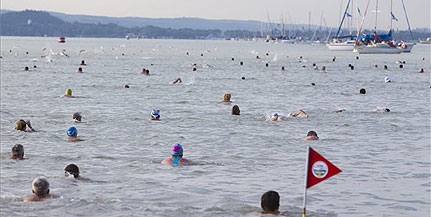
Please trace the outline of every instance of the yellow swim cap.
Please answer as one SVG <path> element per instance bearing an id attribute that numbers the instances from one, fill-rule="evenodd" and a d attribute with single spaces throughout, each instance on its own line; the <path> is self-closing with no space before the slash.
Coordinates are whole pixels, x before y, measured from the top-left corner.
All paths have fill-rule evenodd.
<path id="1" fill-rule="evenodd" d="M 72 91 L 69 87 L 67 90 L 66 88 L 65 95 L 72 95 Z"/>

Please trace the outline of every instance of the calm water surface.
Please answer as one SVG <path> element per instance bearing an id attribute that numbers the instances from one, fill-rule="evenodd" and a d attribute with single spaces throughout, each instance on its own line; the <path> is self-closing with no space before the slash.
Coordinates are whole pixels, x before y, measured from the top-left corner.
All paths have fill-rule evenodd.
<path id="1" fill-rule="evenodd" d="M 430 46 L 416 45 L 410 54 L 390 55 L 359 55 L 349 52 L 329 52 L 325 46 L 298 45 L 244 41 L 133 40 L 68 38 L 66 44 L 58 44 L 55 38 L 35 38 L 1 37 L 1 216 L 260 216 L 260 195 L 269 190 L 279 191 L 281 198 L 281 211 L 297 217 L 302 206 L 306 147 L 310 145 L 344 171 L 340 174 L 308 190 L 307 210 L 311 216 L 430 216 Z M 51 183 L 51 192 L 59 198 L 37 203 L 22 203 L 22 197 L 31 194 L 31 181 L 42 174 Z M 176 167 L 160 164 L 161 160 L 169 156 L 172 145 L 178 142 L 184 146 L 184 157 L 196 162 L 193 166 Z M 310 118 L 292 118 L 279 122 L 266 122 L 266 118 L 274 111 L 285 115 L 299 109 L 307 110 Z M 91 181 L 77 181 L 63 177 L 63 168 L 70 163 L 76 163 L 80 168 L 82 176 Z M 26 133 L 13 130 L 16 119 L 30 119 L 37 133 Z M 26 161 L 13 161 L 8 159 L 12 146 L 18 143 L 24 145 Z M 77 126 L 82 142 L 72 143 L 65 140 L 65 130 L 72 125 Z M 321 141 L 306 142 L 301 140 L 309 130 L 316 130 Z M 149 121 L 150 109 L 160 109 L 162 121 Z M 71 122 L 73 112 L 81 112 L 85 123 L 75 124 Z M 224 92 L 232 93 L 232 104 L 219 103 Z M 241 110 L 241 116 L 230 116 L 230 110 L 235 103 Z M 67 88 L 71 88 L 76 98 L 60 98 Z M 312 63 L 327 67 L 327 73 L 312 69 Z M 389 107 L 390 113 L 375 113 L 376 107 Z M 169 82 L 180 76 L 184 83 L 174 85 Z M 142 68 L 150 69 L 150 76 L 140 75 Z M 384 83 L 384 76 L 391 76 L 393 83 Z M 366 88 L 367 94 L 359 95 L 359 88 Z M 402 69 L 396 61 L 406 61 Z M 76 73 L 78 67 L 83 67 L 84 73 Z M 197 63 L 197 71 L 192 70 L 192 63 Z M 78 66 L 83 59 L 87 66 Z M 344 107 L 346 112 L 334 113 Z M 390 70 L 383 70 L 383 65 L 387 65 Z M 426 73 L 417 73 L 423 67 Z M 298 62 L 300 55 L 305 61 Z M 30 71 L 22 70 L 29 65 Z M 348 64 L 355 65 L 351 71 Z"/>

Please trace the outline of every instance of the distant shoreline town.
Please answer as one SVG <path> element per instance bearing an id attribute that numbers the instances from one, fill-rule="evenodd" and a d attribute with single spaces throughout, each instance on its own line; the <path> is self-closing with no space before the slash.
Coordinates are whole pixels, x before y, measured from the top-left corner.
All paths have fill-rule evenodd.
<path id="1" fill-rule="evenodd" d="M 13 11 L 1 10 L 1 17 L 2 23 L 1 36 L 38 36 L 57 37 L 61 36 L 72 37 L 91 37 L 139 39 L 141 38 L 160 39 L 221 39 L 238 40 L 243 39 L 248 40 L 252 39 L 279 40 L 291 41 L 292 43 L 300 41 L 316 41 L 325 42 L 330 41 L 335 34 L 335 27 L 331 28 L 313 25 L 307 25 L 271 23 L 264 23 L 257 21 L 219 20 L 212 20 L 196 18 L 169 18 L 162 19 L 129 17 L 121 18 L 105 17 L 82 15 L 73 15 L 51 12 L 30 10 L 20 11 Z M 431 36 L 431 32 L 429 28 L 416 28 L 411 31 L 395 29 L 393 35 L 395 39 L 407 41 L 417 41 Z M 352 34 L 356 34 L 355 30 L 351 30 Z M 344 32 L 350 32 L 346 28 Z M 381 30 L 381 32 L 387 32 L 387 30 Z"/>

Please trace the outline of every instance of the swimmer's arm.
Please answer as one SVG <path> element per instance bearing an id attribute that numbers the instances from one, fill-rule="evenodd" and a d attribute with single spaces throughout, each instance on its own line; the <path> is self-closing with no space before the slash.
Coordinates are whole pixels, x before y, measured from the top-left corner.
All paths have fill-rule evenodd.
<path id="1" fill-rule="evenodd" d="M 30 129 L 32 132 L 36 132 L 37 131 L 33 128 L 32 128 L 30 120 L 28 120 L 27 119 L 26 124 Z"/>

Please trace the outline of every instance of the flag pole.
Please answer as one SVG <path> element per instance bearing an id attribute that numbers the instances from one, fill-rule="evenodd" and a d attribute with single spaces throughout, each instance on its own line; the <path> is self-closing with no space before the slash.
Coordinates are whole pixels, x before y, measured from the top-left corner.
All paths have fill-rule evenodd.
<path id="1" fill-rule="evenodd" d="M 306 204 L 307 194 L 308 176 L 309 158 L 309 154 L 310 146 L 307 146 L 307 154 L 305 166 L 305 174 L 304 185 L 304 189 L 303 206 L 302 217 L 306 217 Z"/>

